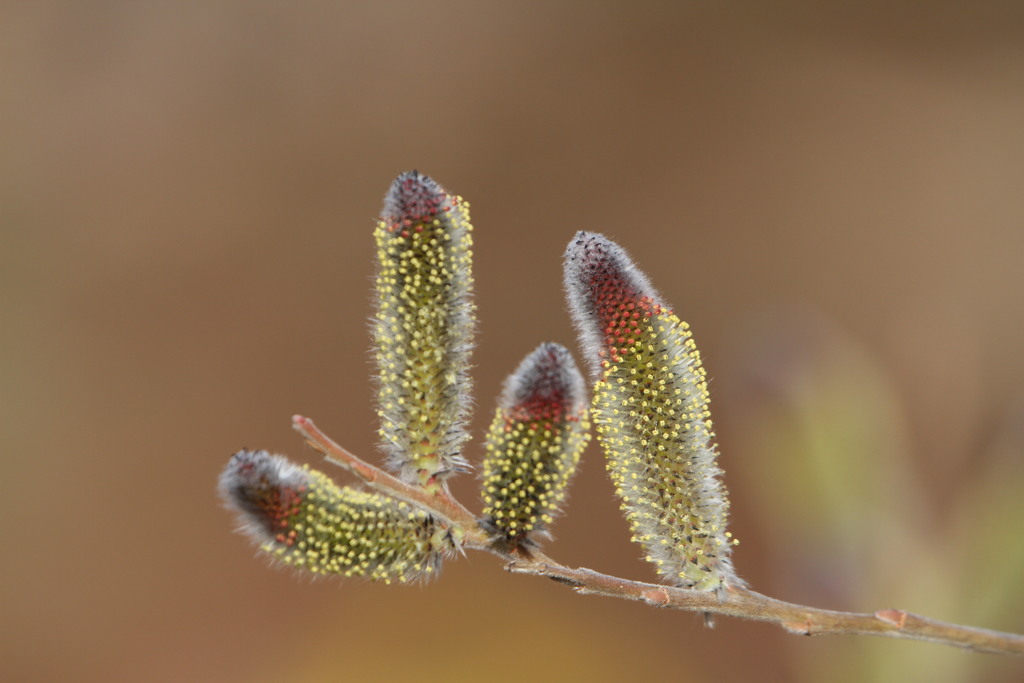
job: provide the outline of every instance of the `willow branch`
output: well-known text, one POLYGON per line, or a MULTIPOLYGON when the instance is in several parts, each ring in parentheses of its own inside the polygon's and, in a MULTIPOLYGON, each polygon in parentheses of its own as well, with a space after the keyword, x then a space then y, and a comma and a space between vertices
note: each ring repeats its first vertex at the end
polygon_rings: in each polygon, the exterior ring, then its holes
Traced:
POLYGON ((871 635, 933 642, 987 653, 1024 655, 1024 636, 943 622, 896 609, 880 610, 872 614, 835 611, 795 604, 772 598, 743 587, 728 587, 722 594, 633 581, 603 574, 586 568, 571 569, 546 558, 536 557, 528 560, 518 559, 510 561, 507 567, 510 572, 544 576, 568 585, 576 592, 641 601, 653 606, 681 609, 775 623, 791 633, 810 636, 823 635, 871 635))
POLYGON ((740 586, 727 586, 723 591, 703 591, 635 581, 608 575, 585 568, 569 568, 539 552, 509 552, 493 545, 473 514, 445 490, 434 493, 405 483, 350 453, 321 432, 307 417, 294 416, 293 427, 329 461, 350 471, 371 487, 426 509, 462 531, 464 547, 490 552, 504 559, 509 572, 547 577, 569 587, 577 593, 640 601, 650 605, 775 623, 791 633, 810 636, 825 635, 868 635, 933 642, 980 652, 1024 656, 1024 635, 996 631, 943 622, 896 609, 885 609, 870 613, 843 612, 806 606, 775 599, 740 586))

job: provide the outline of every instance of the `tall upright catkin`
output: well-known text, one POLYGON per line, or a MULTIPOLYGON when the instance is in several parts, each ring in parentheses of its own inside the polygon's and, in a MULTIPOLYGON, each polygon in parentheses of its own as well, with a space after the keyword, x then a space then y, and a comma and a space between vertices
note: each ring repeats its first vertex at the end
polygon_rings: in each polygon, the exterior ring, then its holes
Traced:
POLYGON ((373 334, 378 375, 378 409, 381 443, 391 466, 405 481, 438 491, 448 476, 467 467, 461 451, 469 436, 466 427, 470 402, 469 360, 475 323, 472 299, 472 241, 468 202, 451 194, 427 176, 412 170, 397 177, 385 198, 383 211, 375 231, 377 249, 376 306, 373 334))

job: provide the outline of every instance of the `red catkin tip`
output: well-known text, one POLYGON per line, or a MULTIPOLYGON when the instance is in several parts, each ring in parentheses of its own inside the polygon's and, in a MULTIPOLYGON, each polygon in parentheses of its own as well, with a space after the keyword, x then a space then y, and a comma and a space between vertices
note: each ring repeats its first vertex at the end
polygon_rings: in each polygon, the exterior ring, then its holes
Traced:
POLYGON ((228 505, 243 513, 247 526, 251 529, 269 537, 274 537, 290 526, 292 520, 298 513, 303 498, 308 490, 309 476, 305 470, 282 457, 263 451, 241 450, 234 454, 222 473, 219 483, 219 492, 228 505))
POLYGON ((507 411, 509 419, 526 422, 560 422, 567 410, 573 417, 585 408, 585 387, 568 350, 559 344, 548 342, 542 344, 524 359, 516 370, 507 380, 500 400, 501 407, 507 411))
POLYGON ((571 240, 565 252, 564 281, 569 307, 586 349, 592 372, 596 375, 599 371, 599 360, 605 350, 615 357, 638 339, 640 320, 663 312, 659 296, 646 277, 634 264, 624 249, 603 235, 581 231, 571 240))
POLYGON ((422 231, 422 225, 430 222, 450 204, 449 194, 437 183, 426 175, 414 170, 400 174, 393 182, 385 198, 381 219, 390 232, 399 232, 404 238, 410 235, 408 228, 413 227, 416 232, 422 231))

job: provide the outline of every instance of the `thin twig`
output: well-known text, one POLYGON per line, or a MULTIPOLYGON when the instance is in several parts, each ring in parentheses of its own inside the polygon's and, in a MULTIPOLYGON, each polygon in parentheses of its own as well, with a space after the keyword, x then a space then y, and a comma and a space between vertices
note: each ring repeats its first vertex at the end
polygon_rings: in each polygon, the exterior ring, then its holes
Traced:
POLYGON ((585 568, 569 568, 535 550, 529 554, 507 552, 493 544, 472 513, 445 490, 433 493, 405 483, 348 452, 320 431, 307 417, 293 416, 293 427, 330 461, 352 472, 373 488, 425 508, 462 531, 464 547, 491 552, 505 560, 509 572, 543 576, 569 586, 574 592, 641 601, 653 606, 687 610, 776 623, 789 632, 804 635, 869 635, 934 642, 981 652, 1024 656, 1024 635, 1015 634, 942 622, 895 609, 883 609, 872 614, 836 611, 810 607, 778 600, 740 586, 729 586, 721 591, 702 591, 634 581, 604 574, 585 568))
POLYGON ((542 561, 536 558, 532 561, 517 559, 508 564, 509 571, 548 577, 569 585, 577 592, 642 601, 655 606, 718 614, 775 623, 792 633, 804 635, 871 635, 928 641, 989 653, 1024 655, 1024 636, 942 622, 899 610, 881 610, 873 614, 836 611, 810 607, 778 600, 742 587, 729 587, 722 593, 679 588, 633 581, 602 574, 588 569, 570 569, 546 558, 542 561))
POLYGON ((388 473, 368 463, 346 450, 323 433, 310 419, 300 415, 293 415, 292 420, 293 428, 305 437, 307 443, 320 452, 328 461, 353 473, 372 488, 429 510, 449 524, 460 528, 466 535, 461 541, 470 547, 487 546, 487 536, 477 523, 476 517, 443 488, 434 493, 421 487, 408 484, 388 473))

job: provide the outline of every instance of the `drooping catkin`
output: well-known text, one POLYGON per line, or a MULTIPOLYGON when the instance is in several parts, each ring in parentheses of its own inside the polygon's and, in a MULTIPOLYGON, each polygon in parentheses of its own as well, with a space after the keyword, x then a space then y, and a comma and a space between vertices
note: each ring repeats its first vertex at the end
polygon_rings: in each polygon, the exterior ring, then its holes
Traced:
POLYGON ((579 232, 570 243, 565 254, 565 284, 569 306, 596 383, 592 419, 607 459, 607 466, 634 535, 663 579, 675 585, 712 591, 738 581, 729 558, 734 541, 726 529, 728 502, 716 459, 705 371, 687 325, 675 316, 621 247, 600 234, 579 232))
POLYGON ((387 496, 335 485, 326 475, 264 451, 243 450, 234 454, 220 477, 219 491, 226 503, 238 513, 242 530, 259 543, 262 550, 281 563, 318 575, 361 576, 377 581, 402 583, 427 578, 437 573, 443 554, 454 550, 446 531, 425 511, 387 496))

